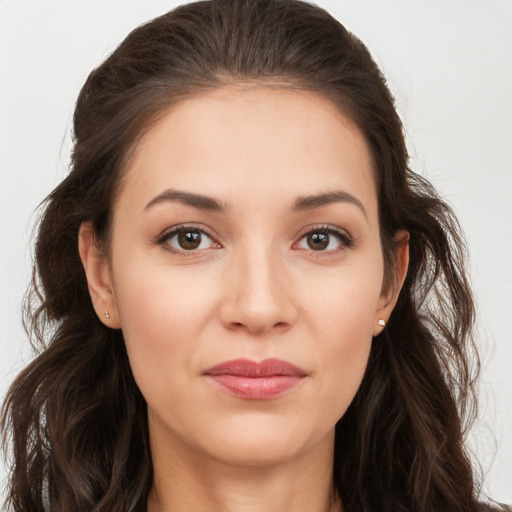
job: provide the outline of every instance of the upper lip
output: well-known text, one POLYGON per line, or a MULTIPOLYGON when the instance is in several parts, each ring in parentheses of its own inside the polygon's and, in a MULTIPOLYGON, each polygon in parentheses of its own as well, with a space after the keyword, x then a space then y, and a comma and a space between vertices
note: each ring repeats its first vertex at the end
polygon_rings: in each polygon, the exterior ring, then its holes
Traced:
POLYGON ((212 367, 204 371, 204 375, 216 376, 221 375, 230 375, 251 378, 260 378, 276 376, 298 376, 303 377, 307 375, 305 371, 298 367, 288 362, 274 358, 269 358, 258 362, 245 359, 236 359, 223 362, 212 367))

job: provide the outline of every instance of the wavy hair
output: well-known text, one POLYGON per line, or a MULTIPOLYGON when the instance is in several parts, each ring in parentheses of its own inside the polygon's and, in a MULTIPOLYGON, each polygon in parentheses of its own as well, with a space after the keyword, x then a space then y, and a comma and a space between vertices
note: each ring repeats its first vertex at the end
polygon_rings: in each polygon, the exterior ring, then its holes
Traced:
POLYGON ((127 512, 145 509, 153 474, 149 445, 146 404, 132 377, 121 331, 105 327, 94 314, 78 250, 77 233, 82 222, 91 221, 100 244, 108 251, 112 210, 128 158, 149 126, 173 104, 185 98, 225 86, 244 83, 309 91, 322 95, 356 123, 367 140, 371 152, 378 193, 380 231, 385 267, 385 284, 392 287, 395 270, 395 232, 402 229, 410 233, 410 263, 406 280, 386 329, 375 338, 363 382, 348 410, 336 425, 333 483, 346 512, 392 512, 476 511, 474 472, 464 445, 465 434, 475 414, 475 381, 479 365, 472 337, 474 306, 465 268, 465 249, 459 225, 450 209, 426 180, 409 169, 402 125, 383 76, 364 44, 321 8, 296 0, 214 0, 186 4, 135 29, 87 79, 77 99, 73 127, 74 143, 70 173, 46 199, 37 235, 31 297, 25 308, 25 323, 40 352, 15 380, 3 405, 2 430, 12 460, 7 503, 15 512, 127 512))

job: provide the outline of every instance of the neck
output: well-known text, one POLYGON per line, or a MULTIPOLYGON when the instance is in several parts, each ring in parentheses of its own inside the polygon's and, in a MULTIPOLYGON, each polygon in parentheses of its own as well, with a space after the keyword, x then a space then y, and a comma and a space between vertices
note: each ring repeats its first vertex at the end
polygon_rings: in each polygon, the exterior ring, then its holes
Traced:
POLYGON ((260 464, 256 466, 231 465, 223 461, 215 460, 202 453, 196 452, 181 444, 166 447, 152 441, 152 449, 154 472, 154 478, 148 501, 148 512, 270 512, 304 512, 336 512, 341 510, 341 506, 334 492, 332 482, 332 461, 334 434, 330 433, 328 437, 314 449, 282 462, 269 465, 260 464))

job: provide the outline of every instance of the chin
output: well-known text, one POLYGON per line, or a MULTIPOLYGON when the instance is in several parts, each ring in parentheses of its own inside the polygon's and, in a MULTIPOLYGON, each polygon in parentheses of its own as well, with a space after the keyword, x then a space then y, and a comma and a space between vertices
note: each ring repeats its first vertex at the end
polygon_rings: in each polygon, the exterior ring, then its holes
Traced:
POLYGON ((295 444, 291 443, 284 445, 282 439, 253 439, 249 441, 232 439, 223 446, 219 446, 211 455, 216 460, 230 466, 247 467, 266 467, 280 465, 292 460, 299 456, 304 449, 304 445, 300 443, 295 444))
POLYGON ((275 418, 263 418, 259 417, 235 423, 232 428, 217 430, 210 430, 208 439, 203 438, 204 448, 209 452, 211 457, 220 462, 235 466, 271 466, 285 463, 299 457, 322 442, 324 437, 331 451, 334 443, 334 430, 327 429, 322 436, 319 429, 310 429, 304 422, 299 426, 294 422, 279 421, 275 418))

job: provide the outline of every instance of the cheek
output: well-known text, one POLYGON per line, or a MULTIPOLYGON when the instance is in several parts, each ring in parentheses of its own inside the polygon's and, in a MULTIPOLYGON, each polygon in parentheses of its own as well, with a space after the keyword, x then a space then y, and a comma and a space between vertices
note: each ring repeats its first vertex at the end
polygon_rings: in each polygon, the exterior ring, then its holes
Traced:
POLYGON ((324 364, 321 370, 324 375, 319 395, 324 397, 323 408, 327 417, 326 423, 332 426, 343 416, 356 394, 364 376, 367 365, 372 342, 372 336, 369 328, 364 325, 365 319, 363 314, 360 318, 361 323, 357 323, 357 317, 353 315, 352 322, 346 321, 338 325, 340 334, 324 352, 324 364))
POLYGON ((314 328, 316 367, 322 376, 319 396, 323 396, 325 401, 322 405, 325 415, 329 415, 329 421, 332 425, 343 415, 357 392, 364 375, 372 343, 375 317, 380 295, 381 275, 378 264, 375 269, 365 273, 346 272, 335 281, 339 284, 330 287, 321 294, 310 294, 310 321, 314 328))
POLYGON ((215 303, 215 298, 208 291, 209 287, 194 273, 177 271, 161 265, 139 265, 137 258, 127 258, 116 265, 115 284, 116 300, 126 347, 135 379, 149 402, 160 387, 167 393, 172 387, 166 386, 165 381, 171 380, 178 384, 197 367, 196 359, 202 339, 201 333, 215 303))

